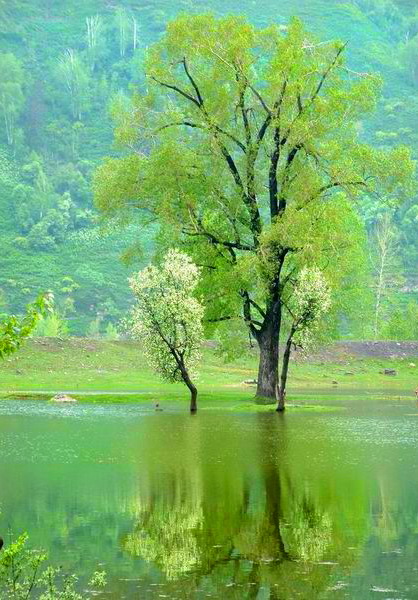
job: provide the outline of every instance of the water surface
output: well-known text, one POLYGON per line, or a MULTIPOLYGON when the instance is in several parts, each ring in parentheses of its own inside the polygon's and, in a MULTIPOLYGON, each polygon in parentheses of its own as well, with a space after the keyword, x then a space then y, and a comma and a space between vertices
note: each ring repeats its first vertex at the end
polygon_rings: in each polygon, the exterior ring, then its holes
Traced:
POLYGON ((28 531, 33 545, 46 547, 55 563, 81 575, 81 590, 89 574, 100 565, 107 569, 109 585, 100 598, 214 598, 235 599, 352 598, 413 599, 418 597, 418 412, 414 401, 340 398, 346 409, 329 413, 313 413, 308 410, 280 415, 273 413, 238 413, 201 410, 196 416, 173 410, 156 413, 149 408, 130 405, 105 406, 91 405, 60 406, 38 401, 0 400, 0 533, 28 531))

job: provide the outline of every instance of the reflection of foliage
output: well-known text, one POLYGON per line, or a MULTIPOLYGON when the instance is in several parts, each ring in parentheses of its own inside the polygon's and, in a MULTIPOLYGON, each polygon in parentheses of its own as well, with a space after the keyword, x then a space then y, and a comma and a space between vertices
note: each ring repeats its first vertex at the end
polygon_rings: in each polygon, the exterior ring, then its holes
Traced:
POLYGON ((160 566, 169 580, 176 579, 200 564, 202 549, 198 542, 198 531, 202 527, 203 515, 202 508, 198 506, 191 506, 188 502, 173 506, 161 506, 151 511, 143 511, 139 518, 139 523, 135 532, 127 537, 124 545, 126 550, 135 555, 140 556, 147 561, 156 563, 160 566))
MULTIPOLYGON (((43 600, 88 600, 88 596, 82 596, 74 589, 78 579, 75 575, 62 575, 61 569, 50 566, 46 566, 47 554, 40 550, 32 550, 27 548, 28 535, 23 534, 16 540, 7 545, 0 558, 0 591, 4 600, 27 600, 31 597, 37 597, 43 600)), ((95 572, 90 582, 91 587, 104 587, 106 583, 105 571, 95 572)))
MULTIPOLYGON (((336 453, 329 435, 318 436, 314 423, 310 446, 311 457, 328 453, 324 461, 306 460, 306 445, 298 438, 286 439, 282 428, 271 426, 271 417, 264 414, 259 427, 247 427, 243 445, 242 419, 222 418, 223 428, 208 414, 204 420, 183 419, 181 415, 155 415, 136 423, 127 435, 120 436, 120 425, 102 423, 99 429, 82 422, 74 426, 79 432, 75 451, 79 457, 101 458, 109 455, 115 460, 114 470, 81 467, 78 459, 63 468, 60 455, 55 466, 45 464, 40 473, 27 464, 28 477, 17 477, 16 484, 5 489, 6 512, 11 514, 13 528, 34 523, 32 538, 66 557, 68 571, 80 573, 94 570, 98 538, 101 545, 101 558, 116 576, 112 581, 114 597, 135 597, 125 591, 129 583, 121 583, 121 577, 140 577, 135 594, 146 596, 151 583, 161 582, 165 587, 155 587, 155 592, 178 598, 193 598, 211 593, 212 597, 239 600, 261 598, 292 600, 296 597, 318 598, 329 584, 333 571, 353 565, 369 537, 370 505, 375 515, 380 509, 371 503, 374 493, 364 477, 350 478, 346 469, 334 470, 336 453), (29 478, 29 487, 37 482, 40 492, 30 503, 24 498, 29 478), (338 561, 340 568, 317 564, 322 561, 338 561), (125 528, 133 523, 128 536, 125 528), (136 470, 139 463, 141 467, 139 478, 136 470), (138 558, 131 561, 127 554, 138 558)), ((50 430, 57 445, 62 443, 62 429, 52 426, 50 430)), ((50 436, 39 436, 44 450, 51 449, 50 436)), ((324 418, 322 425, 328 434, 333 426, 324 418)), ((3 469, 0 474, 2 481, 8 471, 3 469)))
POLYGON ((332 522, 330 516, 326 513, 318 512, 313 505, 305 497, 301 502, 295 503, 293 507, 292 512, 286 525, 286 533, 285 537, 290 554, 305 561, 317 561, 322 559, 331 545, 332 535, 332 522))

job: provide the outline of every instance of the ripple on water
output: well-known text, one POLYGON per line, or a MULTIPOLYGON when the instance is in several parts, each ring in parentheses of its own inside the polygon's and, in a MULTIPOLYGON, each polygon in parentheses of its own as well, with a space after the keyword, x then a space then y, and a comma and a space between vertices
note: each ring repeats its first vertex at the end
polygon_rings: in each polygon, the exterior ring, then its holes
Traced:
POLYGON ((139 405, 127 404, 76 404, 56 403, 47 401, 33 400, 12 400, 6 399, 0 401, 0 416, 37 416, 58 418, 89 419, 94 419, 98 417, 121 418, 128 418, 137 417, 149 413, 150 409, 139 405))
POLYGON ((359 442, 376 446, 385 446, 389 445, 404 446, 412 446, 416 447, 418 443, 418 421, 410 418, 405 416, 387 418, 380 416, 356 417, 356 416, 340 418, 332 417, 332 436, 337 441, 348 441, 359 442))
POLYGON ((110 443, 106 433, 115 423, 115 436, 126 430, 126 422, 135 424, 149 410, 133 405, 104 405, 82 404, 62 405, 44 401, 8 400, 0 401, 0 463, 44 463, 67 464, 76 462, 109 464, 121 461, 127 462, 132 458, 120 444, 117 449, 110 443), (88 440, 95 440, 92 445, 88 440))

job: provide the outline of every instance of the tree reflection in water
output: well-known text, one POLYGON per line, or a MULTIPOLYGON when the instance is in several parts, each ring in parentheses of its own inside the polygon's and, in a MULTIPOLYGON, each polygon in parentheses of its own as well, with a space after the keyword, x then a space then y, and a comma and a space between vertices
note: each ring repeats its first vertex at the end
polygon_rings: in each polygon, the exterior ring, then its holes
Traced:
POLYGON ((206 432, 200 431, 198 421, 193 421, 182 437, 182 447, 170 452, 160 452, 158 469, 154 462, 141 484, 137 504, 137 523, 134 531, 123 539, 123 549, 159 567, 167 582, 164 593, 179 594, 183 598, 192 597, 198 590, 217 597, 238 598, 274 598, 315 597, 329 586, 335 556, 342 565, 352 560, 352 553, 340 552, 344 546, 336 537, 332 516, 310 491, 303 478, 298 478, 297 470, 289 468, 285 416, 258 415, 259 435, 247 441, 257 446, 249 449, 253 458, 247 465, 237 446, 234 452, 227 452, 221 464, 205 460, 206 432), (178 456, 190 458, 178 462, 178 456), (265 441, 276 440, 274 445, 265 441))

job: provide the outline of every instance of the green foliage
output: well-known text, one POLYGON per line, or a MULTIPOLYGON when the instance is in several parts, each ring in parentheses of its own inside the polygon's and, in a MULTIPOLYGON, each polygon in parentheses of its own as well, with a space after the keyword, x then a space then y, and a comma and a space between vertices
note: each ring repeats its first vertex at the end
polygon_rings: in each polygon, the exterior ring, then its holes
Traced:
MULTIPOLYGON (((168 20, 184 9, 192 14, 202 10, 202 5, 186 2, 180 5, 162 0, 146 4, 133 1, 105 5, 97 0, 45 3, 40 0, 22 3, 12 0, 1 3, 0 32, 0 88, 5 90, 5 108, 10 127, 6 125, 4 110, 0 107, 0 141, 8 151, 0 147, 0 241, 6 252, 13 253, 17 270, 8 269, 7 260, 0 260, 1 284, 11 311, 21 310, 26 296, 7 282, 8 278, 25 281, 28 272, 33 283, 32 290, 41 289, 53 270, 57 280, 68 274, 74 277, 80 259, 92 273, 100 272, 119 284, 119 290, 109 293, 121 317, 127 304, 129 291, 120 283, 126 278, 117 262, 117 249, 101 247, 99 260, 87 245, 79 245, 73 268, 67 257, 74 249, 69 236, 96 233, 89 188, 91 174, 101 156, 111 152, 111 124, 107 107, 111 104, 129 104, 130 85, 140 94, 144 89, 143 66, 146 48, 160 37, 168 20), (35 151, 48 185, 40 189, 41 181, 25 167, 34 161, 35 151), (36 251, 44 253, 35 269, 31 268, 36 251), (3 157, 9 173, 3 178, 3 157), (61 200, 68 192, 71 206, 61 200)), ((326 40, 336 36, 349 41, 351 69, 361 73, 375 69, 385 77, 384 100, 374 118, 367 122, 362 119, 356 123, 363 138, 387 147, 400 142, 412 145, 417 156, 416 111, 417 93, 412 69, 418 29, 415 0, 318 0, 282 2, 278 14, 273 3, 267 3, 261 11, 251 3, 242 8, 235 3, 210 0, 208 8, 217 15, 244 12, 253 25, 279 24, 284 32, 290 15, 303 15, 312 30, 326 40), (387 104, 394 108, 386 111, 387 104)), ((418 244, 414 226, 416 196, 414 191, 395 217, 402 236, 402 258, 410 270, 418 259, 418 244)), ((82 281, 84 290, 76 293, 78 318, 70 324, 80 334, 96 309, 96 283, 87 276, 82 281), (91 311, 87 298, 90 293, 94 298, 91 311)), ((376 195, 361 199, 370 228, 380 203, 376 195)), ((149 235, 142 229, 136 236, 143 247, 149 248, 149 235)), ((123 135, 127 138, 131 124, 127 117, 123 135)), ((138 185, 131 175, 125 187, 138 185)))
POLYGON ((119 333, 118 328, 111 322, 109 322, 106 327, 105 332, 105 338, 109 341, 113 341, 118 340, 120 336, 119 333))
POLYGON ((89 208, 81 207, 73 200, 71 192, 78 201, 82 203, 87 192, 87 183, 81 171, 71 164, 64 170, 60 168, 55 174, 47 175, 44 169, 44 161, 36 153, 32 153, 29 162, 23 165, 21 170, 23 182, 14 186, 11 196, 15 213, 16 224, 22 234, 26 234, 25 243, 19 238, 20 247, 48 251, 54 249, 57 244, 63 243, 72 231, 89 226, 93 223, 93 213, 89 208))
POLYGON ((189 379, 195 376, 195 371, 200 360, 203 337, 202 319, 204 308, 195 295, 199 277, 199 270, 187 255, 176 250, 169 250, 159 267, 149 266, 131 277, 129 282, 136 302, 131 315, 133 337, 143 342, 145 354, 153 370, 165 380, 172 383, 182 381, 191 389, 193 385, 189 379))
POLYGON ((26 307, 26 313, 22 318, 14 315, 4 317, 0 322, 0 358, 3 359, 17 351, 21 346, 24 341, 33 331, 42 317, 52 310, 53 297, 51 293, 47 293, 41 295, 33 302, 26 307))
POLYGON ((34 331, 34 335, 37 337, 58 337, 62 338, 67 336, 69 331, 68 329, 68 325, 64 318, 58 313, 58 312, 54 311, 49 314, 40 318, 38 322, 34 331))
POLYGON ((22 110, 24 102, 24 94, 23 89, 24 75, 21 63, 12 53, 0 53, 0 71, 2 74, 0 81, 0 111, 3 117, 7 143, 13 147, 16 143, 17 139, 16 122, 22 110))
POLYGON ((386 338, 399 341, 404 340, 418 340, 418 301, 410 301, 404 306, 393 307, 385 328, 386 338))
MULTIPOLYGON (((74 575, 63 574, 62 569, 47 565, 47 554, 41 550, 32 550, 27 547, 28 538, 27 534, 23 534, 14 541, 6 545, 0 556, 0 587, 1 597, 5 600, 28 600, 32 598, 39 598, 39 600, 88 600, 91 596, 80 595, 75 588, 78 578, 74 575)), ((97 571, 93 575, 89 585, 100 589, 106 585, 106 575, 104 571, 97 571)))
MULTIPOLYGON (((378 76, 354 73, 345 66, 344 45, 337 41, 321 44, 295 19, 284 32, 275 26, 259 30, 240 17, 217 18, 206 15, 180 17, 169 24, 166 35, 147 52, 146 73, 149 83, 147 93, 115 106, 116 142, 128 152, 121 157, 108 159, 95 176, 96 204, 107 219, 135 220, 144 225, 153 218, 160 222, 159 245, 182 244, 203 269, 201 292, 205 295, 208 323, 223 321, 228 331, 233 323, 243 320, 257 340, 271 313, 275 292, 283 300, 292 295, 297 274, 306 265, 317 265, 331 282, 334 295, 344 297, 343 288, 357 289, 357 295, 362 294, 359 275, 362 235, 353 200, 366 205, 372 196, 386 194, 391 205, 413 192, 414 163, 406 146, 372 148, 360 139, 358 123, 376 107, 381 86, 378 76)), ((344 301, 335 304, 341 310, 344 301)))
POLYGON ((96 316, 89 324, 87 328, 86 333, 87 337, 92 338, 100 338, 100 334, 101 324, 102 320, 100 316, 96 316))
POLYGON ((395 1, 389 0, 355 0, 355 2, 364 13, 380 28, 388 32, 399 39, 402 34, 405 24, 405 20, 400 9, 395 1))

